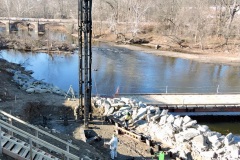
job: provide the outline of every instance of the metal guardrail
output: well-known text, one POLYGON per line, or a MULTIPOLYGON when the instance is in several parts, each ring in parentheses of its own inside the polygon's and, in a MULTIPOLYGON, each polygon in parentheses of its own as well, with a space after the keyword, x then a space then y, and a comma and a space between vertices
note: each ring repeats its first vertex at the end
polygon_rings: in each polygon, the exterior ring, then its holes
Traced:
MULTIPOLYGON (((8 135, 1 131, 2 128, 4 128, 2 125, 0 128, 0 134, 1 132, 0 137, 1 138, 0 145, 0 151, 2 151, 4 147, 4 145, 8 140, 11 144, 12 142, 12 146, 15 145, 19 146, 18 147, 18 150, 25 149, 23 150, 28 151, 30 152, 29 157, 34 157, 33 156, 33 154, 36 154, 43 158, 47 160, 50 160, 57 159, 57 158, 50 155, 51 154, 46 154, 46 152, 40 152, 40 150, 35 150, 37 149, 33 148, 31 144, 30 145, 22 141, 19 141, 18 139, 11 137, 13 136, 8 135)), ((20 157, 18 158, 19 160, 21 156, 19 154, 18 156, 18 152, 12 151, 11 156, 16 157, 20 157)), ((9 153, 9 147, 8 147, 5 149, 8 150, 9 153)), ((24 159, 23 156, 22 158, 24 159)), ((31 159, 33 158, 29 158, 31 159)))
POLYGON ((159 102, 148 102, 145 104, 150 105, 165 106, 183 106, 188 107, 186 106, 194 107, 192 106, 201 107, 205 106, 205 107, 209 106, 222 107, 240 107, 240 104, 236 103, 195 103, 197 104, 191 103, 192 104, 173 103, 163 104, 159 102))
MULTIPOLYGON (((216 86, 203 86, 199 87, 195 86, 194 87, 188 86, 156 86, 147 89, 151 91, 151 93, 147 92, 137 93, 129 93, 122 91, 121 92, 121 87, 124 88, 125 88, 124 86, 120 86, 120 89, 121 93, 118 93, 123 95, 130 94, 239 94, 240 92, 240 86, 232 86, 218 85, 216 86)), ((128 87, 128 89, 133 90, 138 90, 138 88, 132 87, 128 87)))
POLYGON ((81 159, 77 156, 69 152, 70 146, 78 151, 80 151, 80 149, 76 146, 63 140, 44 131, 15 117, 3 111, 0 111, 0 115, 1 115, 8 118, 10 123, 5 122, 2 120, 0 120, 0 126, 4 128, 10 132, 14 133, 24 138, 30 139, 33 142, 37 144, 45 147, 58 153, 67 157, 67 159, 73 160, 77 160, 81 159), (62 144, 66 145, 66 150, 64 150, 53 145, 43 140, 38 137, 39 133, 41 133, 41 134, 49 137, 57 141, 62 143, 62 144), (13 127, 12 120, 14 120, 34 130, 35 130, 35 135, 33 135, 22 130, 14 126, 13 127))

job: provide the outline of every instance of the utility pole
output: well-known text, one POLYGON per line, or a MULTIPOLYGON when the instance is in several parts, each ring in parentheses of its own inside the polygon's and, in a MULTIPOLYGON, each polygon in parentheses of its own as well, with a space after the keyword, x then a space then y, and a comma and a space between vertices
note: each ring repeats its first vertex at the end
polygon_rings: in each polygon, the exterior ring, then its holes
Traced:
POLYGON ((77 110, 77 114, 80 116, 80 111, 82 111, 81 113, 83 114, 84 118, 84 124, 85 128, 88 128, 89 120, 88 122, 89 117, 89 113, 91 113, 91 101, 92 79, 91 73, 92 59, 92 0, 78 0, 78 26, 79 52, 79 105, 77 110))

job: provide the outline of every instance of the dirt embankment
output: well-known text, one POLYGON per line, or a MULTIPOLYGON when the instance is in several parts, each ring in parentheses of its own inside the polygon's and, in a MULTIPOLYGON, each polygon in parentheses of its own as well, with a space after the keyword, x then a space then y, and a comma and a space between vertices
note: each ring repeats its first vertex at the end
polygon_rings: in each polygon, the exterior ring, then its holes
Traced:
POLYGON ((204 48, 202 48, 197 44, 192 43, 185 40, 176 39, 175 37, 163 36, 149 32, 139 33, 134 39, 131 34, 125 34, 119 33, 115 34, 108 31, 104 31, 106 32, 99 34, 98 32, 94 32, 93 41, 100 41, 110 43, 115 46, 124 47, 132 50, 141 51, 148 53, 154 54, 160 56, 164 56, 188 59, 196 61, 208 63, 223 64, 229 65, 240 66, 240 50, 238 46, 230 44, 228 46, 224 45, 215 46, 217 44, 221 44, 221 40, 217 39, 211 39, 212 42, 204 48))

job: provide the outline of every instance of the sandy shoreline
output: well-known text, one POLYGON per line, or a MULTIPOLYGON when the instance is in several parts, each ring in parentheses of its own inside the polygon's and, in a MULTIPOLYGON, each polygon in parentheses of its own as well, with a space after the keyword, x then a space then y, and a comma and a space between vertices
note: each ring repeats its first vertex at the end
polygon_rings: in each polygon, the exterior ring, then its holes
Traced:
POLYGON ((198 53, 200 54, 194 53, 185 53, 170 51, 163 51, 145 47, 143 45, 142 47, 140 46, 128 45, 111 43, 111 45, 118 47, 126 48, 131 50, 140 51, 152 54, 159 56, 164 56, 178 58, 186 59, 206 63, 219 64, 235 66, 240 66, 240 56, 231 54, 230 53, 222 54, 212 54, 198 53))

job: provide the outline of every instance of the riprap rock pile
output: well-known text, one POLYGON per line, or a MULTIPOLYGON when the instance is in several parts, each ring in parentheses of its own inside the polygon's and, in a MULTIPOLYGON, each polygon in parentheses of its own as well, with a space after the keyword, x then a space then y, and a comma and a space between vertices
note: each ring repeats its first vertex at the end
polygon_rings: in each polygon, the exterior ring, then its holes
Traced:
POLYGON ((34 79, 32 76, 25 74, 20 71, 18 71, 11 69, 6 69, 6 71, 13 74, 13 81, 17 83, 20 87, 20 88, 24 90, 28 93, 52 93, 60 95, 65 95, 65 92, 59 88, 53 85, 54 84, 49 84, 45 82, 34 79))
POLYGON ((146 105, 145 103, 136 100, 132 98, 106 98, 94 97, 93 100, 94 106, 102 110, 103 116, 112 115, 116 118, 121 120, 128 111, 132 114, 134 126, 135 126, 138 133, 143 133, 147 136, 150 136, 153 140, 161 142, 171 147, 171 152, 177 154, 180 158, 185 159, 226 159, 236 160, 240 158, 239 154, 240 146, 240 137, 230 133, 226 136, 214 131, 212 131, 205 125, 201 125, 197 123, 197 121, 192 119, 188 116, 182 117, 178 115, 174 116, 168 113, 168 110, 160 110, 158 107, 146 105))

